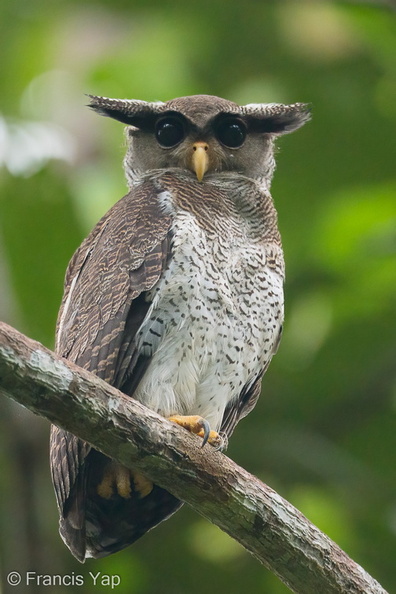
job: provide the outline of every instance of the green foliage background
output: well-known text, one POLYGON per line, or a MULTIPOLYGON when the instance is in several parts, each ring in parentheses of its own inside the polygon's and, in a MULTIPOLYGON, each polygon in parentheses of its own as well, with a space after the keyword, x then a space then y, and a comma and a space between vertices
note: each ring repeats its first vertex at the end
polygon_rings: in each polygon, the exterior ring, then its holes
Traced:
MULTIPOLYGON (((300 131, 281 140, 272 192, 277 206, 287 265, 285 329, 281 347, 266 377, 262 397, 254 413, 238 426, 227 453, 291 501, 390 591, 396 591, 396 317, 395 313, 396 252, 396 36, 394 14, 384 3, 206 0, 198 2, 123 0, 81 2, 4 0, 1 6, 0 155, 0 318, 51 348, 65 269, 71 254, 101 215, 126 192, 121 163, 124 150, 122 126, 86 110, 84 93, 153 100, 198 93, 216 94, 240 102, 312 102, 314 120, 300 131)), ((57 535, 57 514, 47 464, 48 423, 8 401, 0 403, 0 545, 3 592, 48 592, 48 587, 8 587, 4 578, 10 570, 85 576, 84 592, 94 594, 104 588, 93 584, 88 572, 119 575, 122 583, 114 590, 120 594, 195 593, 210 590, 282 593, 288 590, 227 536, 186 508, 127 550, 109 558, 80 565, 70 555, 57 535)), ((83 590, 77 585, 51 588, 61 594, 83 590)))

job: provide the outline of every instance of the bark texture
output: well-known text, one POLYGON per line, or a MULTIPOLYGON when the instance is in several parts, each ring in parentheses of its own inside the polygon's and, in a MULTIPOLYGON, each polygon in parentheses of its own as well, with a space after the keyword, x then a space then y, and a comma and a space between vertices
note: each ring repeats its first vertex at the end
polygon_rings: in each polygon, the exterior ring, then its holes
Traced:
POLYGON ((90 443, 97 449, 128 467, 138 469, 156 483, 190 505, 198 512, 238 541, 266 567, 274 573, 294 592, 301 594, 387 594, 382 587, 332 541, 281 496, 211 446, 200 447, 201 439, 171 423, 93 375, 57 356, 37 342, 26 337, 6 324, 0 323, 0 393, 13 399, 38 414, 90 443))

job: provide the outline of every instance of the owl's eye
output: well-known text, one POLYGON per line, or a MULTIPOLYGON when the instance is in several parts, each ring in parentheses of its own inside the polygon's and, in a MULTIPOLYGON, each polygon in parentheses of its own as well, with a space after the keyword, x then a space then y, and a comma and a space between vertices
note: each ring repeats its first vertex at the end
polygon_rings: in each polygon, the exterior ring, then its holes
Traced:
POLYGON ((244 143, 246 136, 247 132, 245 124, 241 120, 235 119, 227 119, 219 124, 217 127, 216 134, 217 138, 221 143, 227 147, 232 148, 236 148, 240 147, 244 143))
POLYGON ((180 143, 185 136, 185 128, 183 122, 175 117, 167 117, 158 121, 156 125, 155 132, 156 138, 159 144, 164 147, 169 148, 173 147, 180 143))

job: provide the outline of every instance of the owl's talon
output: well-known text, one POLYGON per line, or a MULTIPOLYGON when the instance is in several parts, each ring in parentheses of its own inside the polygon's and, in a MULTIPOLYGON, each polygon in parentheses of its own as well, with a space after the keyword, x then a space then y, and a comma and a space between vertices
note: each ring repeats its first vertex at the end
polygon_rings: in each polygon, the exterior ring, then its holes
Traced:
POLYGON ((97 492, 99 496, 105 499, 111 499, 115 494, 125 499, 129 499, 131 496, 131 483, 130 485, 131 474, 130 470, 115 462, 111 461, 105 468, 101 481, 97 486, 97 492))
POLYGON ((202 447, 207 443, 215 447, 215 449, 221 449, 222 447, 223 438, 215 431, 211 430, 207 420, 198 415, 185 416, 179 415, 173 415, 167 419, 176 424, 203 438, 202 447))
POLYGON ((216 452, 217 451, 224 452, 228 447, 228 439, 227 435, 223 432, 218 434, 218 445, 214 444, 213 445, 213 446, 216 452))
POLYGON ((138 493, 139 498, 143 498, 150 494, 154 486, 152 482, 143 475, 139 473, 135 472, 130 474, 133 481, 134 491, 138 493))
POLYGON ((210 426, 207 420, 202 418, 203 419, 201 421, 203 433, 204 431, 203 438, 201 448, 203 448, 208 441, 211 433, 210 426))

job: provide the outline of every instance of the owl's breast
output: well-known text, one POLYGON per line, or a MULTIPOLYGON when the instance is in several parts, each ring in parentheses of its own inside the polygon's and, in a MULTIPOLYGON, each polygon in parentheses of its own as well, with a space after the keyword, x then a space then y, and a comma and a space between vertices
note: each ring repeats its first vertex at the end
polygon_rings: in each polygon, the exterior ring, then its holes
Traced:
POLYGON ((227 403, 239 396, 245 385, 254 380, 272 356, 283 320, 283 278, 280 270, 269 263, 269 255, 273 256, 273 248, 262 243, 248 240, 245 234, 229 227, 228 232, 213 233, 211 229, 204 229, 193 213, 182 209, 175 216, 172 229, 172 254, 167 268, 159 281, 147 296, 153 304, 138 334, 142 352, 152 355, 151 363, 135 394, 136 398, 165 416, 176 414, 200 414, 209 421, 213 429, 219 429, 227 403))

